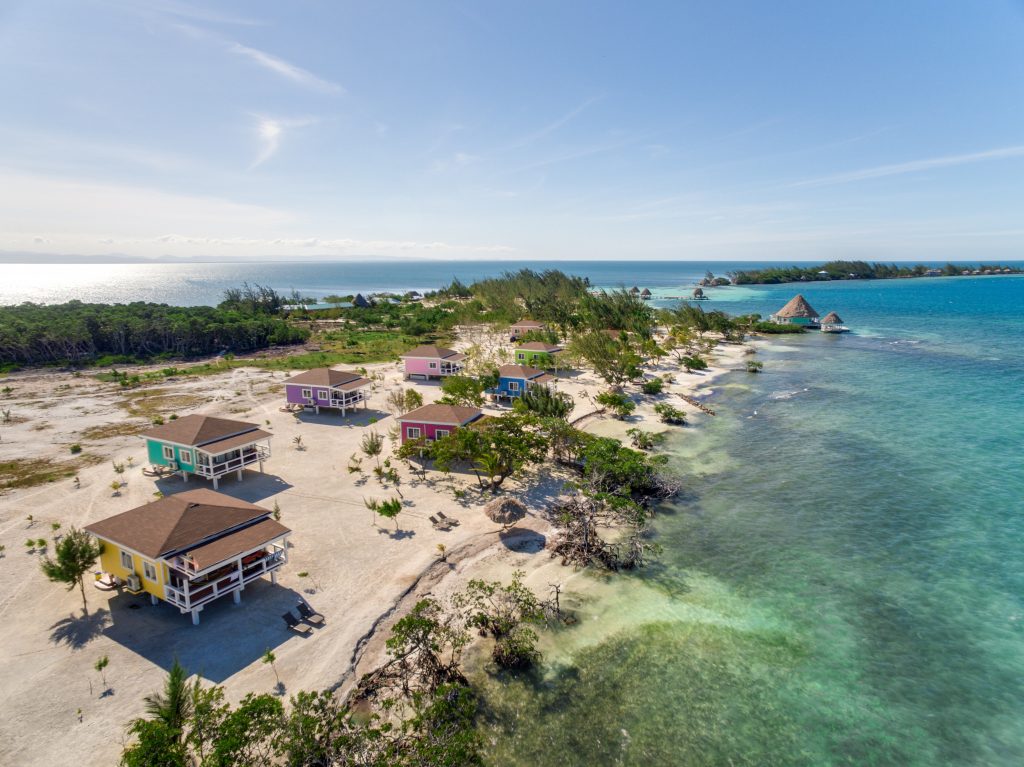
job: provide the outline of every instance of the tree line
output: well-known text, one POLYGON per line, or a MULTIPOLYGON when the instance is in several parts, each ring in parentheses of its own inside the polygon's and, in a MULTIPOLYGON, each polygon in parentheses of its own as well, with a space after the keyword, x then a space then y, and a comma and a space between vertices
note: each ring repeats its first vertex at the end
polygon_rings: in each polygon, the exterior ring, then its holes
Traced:
MULTIPOLYGON (((738 285, 749 284, 773 284, 804 281, 820 281, 862 279, 886 279, 924 277, 936 269, 944 276, 958 276, 975 272, 980 267, 948 263, 941 267, 932 267, 924 265, 903 265, 854 261, 833 261, 821 265, 801 267, 796 266, 780 267, 769 267, 757 270, 743 270, 730 273, 733 283, 738 285)), ((979 270, 1002 271, 1009 268, 1012 273, 1022 273, 1019 268, 1000 265, 986 265, 979 270)))
POLYGON ((93 304, 71 301, 63 304, 43 305, 28 303, 0 308, 0 364, 88 364, 105 361, 144 361, 159 357, 191 358, 225 352, 238 353, 255 351, 269 346, 303 343, 310 333, 268 312, 250 310, 243 305, 233 308, 199 306, 181 307, 139 302, 127 304, 93 304))

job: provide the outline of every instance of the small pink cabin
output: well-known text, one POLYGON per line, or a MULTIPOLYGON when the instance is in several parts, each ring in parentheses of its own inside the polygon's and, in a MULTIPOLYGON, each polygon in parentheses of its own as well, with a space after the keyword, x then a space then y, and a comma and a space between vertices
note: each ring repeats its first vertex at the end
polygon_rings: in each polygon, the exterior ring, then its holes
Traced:
POLYGON ((465 355, 446 348, 433 345, 421 345, 402 355, 405 365, 405 378, 438 378, 460 373, 463 368, 462 363, 465 359, 465 355))
POLYGON ((480 419, 483 415, 482 411, 476 407, 435 404, 429 404, 416 409, 398 418, 402 443, 424 439, 428 444, 449 435, 455 430, 480 419))

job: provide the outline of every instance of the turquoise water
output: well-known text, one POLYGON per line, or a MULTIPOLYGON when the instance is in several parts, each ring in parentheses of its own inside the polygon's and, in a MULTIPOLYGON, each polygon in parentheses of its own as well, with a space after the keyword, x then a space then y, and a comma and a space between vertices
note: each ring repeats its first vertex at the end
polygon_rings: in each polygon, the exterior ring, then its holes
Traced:
MULTIPOLYGON (((835 309, 858 333, 844 336, 814 334, 778 340, 759 353, 764 374, 733 373, 715 388, 717 416, 679 434, 671 450, 688 488, 678 503, 662 512, 655 526, 664 551, 655 565, 639 576, 574 579, 582 625, 545 638, 548 666, 539 678, 488 684, 494 763, 504 765, 1016 765, 1024 763, 1024 370, 1019 344, 1024 326, 1024 279, 1015 277, 830 284, 800 287, 819 313, 835 309)), ((793 286, 754 288, 733 310, 770 312, 795 293, 793 286)))

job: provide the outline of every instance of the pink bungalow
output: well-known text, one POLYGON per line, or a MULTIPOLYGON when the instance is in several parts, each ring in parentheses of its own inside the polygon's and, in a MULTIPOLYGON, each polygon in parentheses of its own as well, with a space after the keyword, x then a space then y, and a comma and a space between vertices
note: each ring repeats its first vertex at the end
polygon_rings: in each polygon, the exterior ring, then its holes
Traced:
POLYGON ((368 393, 367 388, 371 386, 371 381, 355 372, 320 368, 316 368, 299 374, 285 381, 287 403, 313 407, 318 414, 321 407, 339 409, 344 416, 347 410, 355 408, 361 402, 365 409, 368 393))
POLYGON ((450 349, 431 345, 421 345, 400 356, 405 362, 405 378, 438 378, 460 373, 463 367, 462 362, 467 357, 450 349))
POLYGON ((455 430, 480 419, 483 415, 482 411, 476 407, 435 404, 429 404, 416 409, 396 419, 400 425, 402 443, 423 439, 428 444, 449 435, 455 430))

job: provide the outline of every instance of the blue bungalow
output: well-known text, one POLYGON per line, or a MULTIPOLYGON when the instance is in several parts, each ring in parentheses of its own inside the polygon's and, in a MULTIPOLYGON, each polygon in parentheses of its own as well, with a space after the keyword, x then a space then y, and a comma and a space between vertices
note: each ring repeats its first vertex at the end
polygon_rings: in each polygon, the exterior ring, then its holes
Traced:
POLYGON ((520 365, 502 365, 498 370, 499 378, 497 386, 489 391, 496 399, 514 399, 519 397, 526 391, 536 386, 542 386, 556 380, 554 376, 542 370, 532 367, 520 365))

